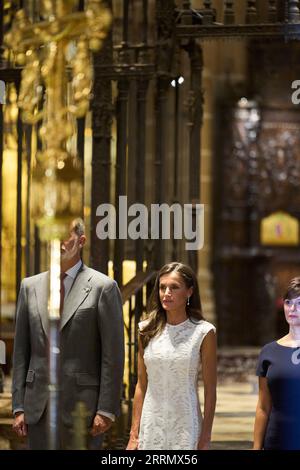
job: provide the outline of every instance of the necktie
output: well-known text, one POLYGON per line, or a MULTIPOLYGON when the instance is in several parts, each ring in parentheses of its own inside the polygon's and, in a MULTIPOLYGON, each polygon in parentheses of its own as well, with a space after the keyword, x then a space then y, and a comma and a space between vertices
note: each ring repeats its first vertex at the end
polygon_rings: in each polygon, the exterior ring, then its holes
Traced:
POLYGON ((66 278, 67 274, 65 273, 61 273, 60 278, 60 314, 62 314, 64 302, 65 290, 64 279, 66 278))

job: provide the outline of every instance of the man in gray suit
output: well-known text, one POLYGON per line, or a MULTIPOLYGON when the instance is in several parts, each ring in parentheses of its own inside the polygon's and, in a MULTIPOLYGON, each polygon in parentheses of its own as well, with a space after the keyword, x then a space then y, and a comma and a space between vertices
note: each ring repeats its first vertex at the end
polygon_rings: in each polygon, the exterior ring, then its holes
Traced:
MULTIPOLYGON (((120 399, 124 361, 124 340, 121 296, 116 282, 104 275, 84 265, 81 259, 81 251, 86 240, 82 219, 76 219, 71 224, 69 238, 61 244, 61 270, 65 275, 62 291, 64 295, 60 327, 60 419, 60 440, 61 448, 73 448, 72 421, 72 414, 78 401, 84 402, 88 413, 87 420, 87 428, 89 432, 89 448, 96 448, 99 442, 99 436, 108 430, 120 410, 120 399)), ((47 426, 48 378, 48 355, 47 289, 49 273, 45 272, 22 280, 17 307, 16 326, 13 360, 13 378, 12 395, 14 418, 13 429, 21 436, 28 435, 29 449, 47 449, 46 430, 47 426)))

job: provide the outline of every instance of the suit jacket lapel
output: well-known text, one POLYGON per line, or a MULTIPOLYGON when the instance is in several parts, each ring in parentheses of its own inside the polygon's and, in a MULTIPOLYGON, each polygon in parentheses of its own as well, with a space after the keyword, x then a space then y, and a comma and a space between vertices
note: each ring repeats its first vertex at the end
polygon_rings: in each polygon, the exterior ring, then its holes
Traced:
POLYGON ((61 329, 63 328, 75 313, 76 311, 86 298, 88 295, 92 287, 89 282, 92 276, 92 271, 88 269, 84 264, 79 271, 67 296, 65 299, 61 322, 61 329))
POLYGON ((38 279, 38 281, 35 286, 35 292, 38 310, 39 314, 40 314, 42 326, 47 337, 49 332, 48 327, 48 288, 49 272, 46 272, 41 274, 41 275, 38 279))

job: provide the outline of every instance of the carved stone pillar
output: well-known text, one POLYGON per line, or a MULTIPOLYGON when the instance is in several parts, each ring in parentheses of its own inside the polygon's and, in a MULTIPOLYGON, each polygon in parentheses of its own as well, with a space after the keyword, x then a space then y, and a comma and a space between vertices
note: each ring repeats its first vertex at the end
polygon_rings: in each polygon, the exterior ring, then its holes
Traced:
MULTIPOLYGON (((154 163, 155 167, 155 203, 160 204, 166 202, 165 183, 164 184, 165 172, 166 144, 167 99, 167 95, 170 82, 170 72, 172 65, 172 53, 174 29, 174 14, 175 4, 173 0, 156 0, 156 13, 157 27, 158 43, 156 59, 157 69, 156 94, 155 97, 156 140, 155 145, 155 159, 154 163)), ((154 268, 159 269, 165 262, 165 243, 160 234, 160 239, 154 244, 154 256, 152 262, 154 268)))
POLYGON ((296 23, 300 21, 300 15, 299 4, 299 0, 288 0, 288 21, 291 22, 296 22, 296 23))
MULTIPOLYGON (((139 79, 137 85, 137 113, 136 122, 137 126, 136 147, 136 199, 137 203, 145 203, 145 173, 146 141, 146 99, 149 81, 147 80, 139 79)), ((144 251, 144 242, 141 238, 136 241, 136 271, 140 271, 143 270, 144 251)))
MULTIPOLYGON (((91 190, 91 221, 90 234, 91 238, 90 261, 91 267, 107 274, 108 270, 109 252, 109 240, 99 240, 96 234, 96 227, 97 221, 96 214, 96 210, 99 205, 110 201, 110 177, 111 155, 111 129, 113 113, 112 98, 112 86, 111 79, 103 77, 101 73, 102 66, 106 66, 112 63, 113 59, 112 52, 112 32, 109 32, 102 50, 94 55, 94 86, 93 93, 94 97, 92 107, 92 167, 91 190)), ((112 4, 112 0, 106 0, 107 6, 111 8, 112 4)))
POLYGON ((247 0, 246 19, 246 23, 252 24, 256 22, 257 20, 257 13, 256 0, 247 0))
MULTIPOLYGON (((202 48, 193 40, 188 47, 188 51, 190 59, 191 69, 191 79, 188 103, 189 107, 189 123, 188 121, 190 139, 189 146, 189 199, 193 206, 192 219, 193 217, 193 227, 196 227, 196 204, 200 202, 200 182, 201 160, 201 131, 203 115, 203 102, 202 79, 203 61, 202 48)), ((198 253, 195 251, 188 251, 188 263, 197 274, 198 266, 198 253)))
POLYGON ((4 65, 3 62, 3 54, 4 50, 3 43, 4 25, 3 23, 4 19, 4 1, 2 0, 0 2, 0 68, 4 65))
MULTIPOLYGON (((127 164, 126 166, 127 144, 127 121, 128 103, 129 83, 127 79, 121 79, 118 83, 118 93, 116 105, 117 133, 117 146, 116 169, 116 189, 115 193, 116 201, 115 199, 116 212, 118 215, 120 211, 119 202, 119 196, 123 196, 127 194, 126 182, 127 164)), ((122 268, 124 259, 125 249, 125 241, 127 234, 120 233, 119 220, 119 216, 117 219, 116 229, 117 239, 115 240, 114 261, 114 277, 120 286, 122 286, 123 278, 122 268)))
POLYGON ((224 24, 234 24, 235 20, 235 13, 233 7, 233 0, 225 0, 224 5, 224 24))

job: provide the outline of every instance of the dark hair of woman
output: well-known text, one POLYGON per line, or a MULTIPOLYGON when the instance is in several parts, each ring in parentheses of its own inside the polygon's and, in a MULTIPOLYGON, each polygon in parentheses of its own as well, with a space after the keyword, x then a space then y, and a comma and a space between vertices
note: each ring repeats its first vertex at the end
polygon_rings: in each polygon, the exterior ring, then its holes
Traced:
POLYGON ((291 280, 286 292, 286 293, 283 298, 286 299, 290 299, 298 297, 300 297, 300 277, 296 277, 291 280))
POLYGON ((147 346, 150 340, 161 333, 166 325, 167 319, 166 313, 161 304, 159 292, 160 284, 160 278, 166 274, 175 273, 179 275, 188 289, 193 287, 193 292, 189 299, 189 305, 186 305, 186 313, 188 318, 192 321, 200 321, 204 319, 202 313, 199 289, 197 279, 192 269, 187 265, 177 262, 173 262, 163 266, 159 272, 156 278, 153 290, 150 297, 148 307, 149 316, 148 317, 149 321, 140 333, 140 337, 143 348, 147 346))

